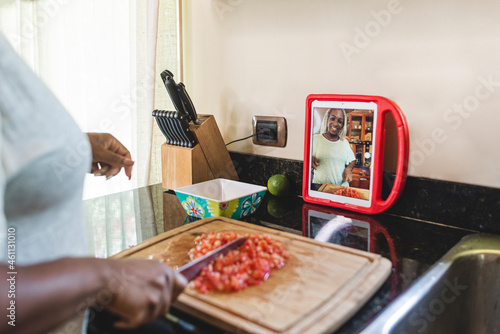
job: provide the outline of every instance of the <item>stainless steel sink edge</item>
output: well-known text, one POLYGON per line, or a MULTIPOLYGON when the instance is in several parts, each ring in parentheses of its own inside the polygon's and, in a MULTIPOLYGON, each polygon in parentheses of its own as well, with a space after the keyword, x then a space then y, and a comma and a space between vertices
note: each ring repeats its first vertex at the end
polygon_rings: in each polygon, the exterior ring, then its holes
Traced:
POLYGON ((418 303, 420 299, 420 296, 427 294, 440 279, 444 276, 450 265, 449 263, 439 262, 434 265, 419 279, 409 287, 407 291, 394 300, 372 323, 361 332, 363 334, 385 334, 392 333, 392 330, 396 324, 402 317, 413 309, 418 303))
MULTIPOLYGON (((397 298, 360 333, 366 334, 371 333, 381 334, 395 333, 399 334, 414 333, 433 333, 431 329, 427 327, 426 318, 429 325, 437 319, 428 311, 439 306, 444 309, 451 306, 455 299, 463 298, 460 302, 465 306, 464 299, 468 302, 465 290, 474 285, 477 277, 472 278, 467 276, 476 275, 480 278, 487 274, 478 271, 474 271, 474 267, 466 268, 473 263, 480 263, 488 256, 493 256, 495 260, 493 265, 489 263, 495 273, 500 266, 500 236, 485 234, 473 234, 465 237, 453 247, 425 273, 416 281, 401 295, 397 298), (463 271, 472 273, 469 275, 463 275, 463 271), (465 269, 457 270, 460 266, 465 269), (469 281, 464 282, 469 277, 469 281)), ((475 324, 465 321, 463 329, 457 324, 458 331, 466 333, 475 324)), ((493 329, 496 333, 500 333, 500 326, 497 322, 493 322, 493 329)), ((482 333, 492 330, 490 321, 489 327, 477 329, 482 333)), ((467 317, 466 313, 460 316, 467 317)))

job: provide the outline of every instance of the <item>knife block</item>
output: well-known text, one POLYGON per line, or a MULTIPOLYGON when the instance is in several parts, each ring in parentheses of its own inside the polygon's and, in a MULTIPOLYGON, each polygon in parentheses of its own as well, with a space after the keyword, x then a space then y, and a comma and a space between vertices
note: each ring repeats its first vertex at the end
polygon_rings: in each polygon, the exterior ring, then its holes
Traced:
POLYGON ((190 130, 194 133, 197 144, 192 148, 180 147, 164 143, 161 148, 162 168, 162 187, 168 189, 173 189, 217 178, 222 178, 234 180, 238 180, 238 176, 213 115, 199 115, 200 124, 194 124, 190 123, 190 130))

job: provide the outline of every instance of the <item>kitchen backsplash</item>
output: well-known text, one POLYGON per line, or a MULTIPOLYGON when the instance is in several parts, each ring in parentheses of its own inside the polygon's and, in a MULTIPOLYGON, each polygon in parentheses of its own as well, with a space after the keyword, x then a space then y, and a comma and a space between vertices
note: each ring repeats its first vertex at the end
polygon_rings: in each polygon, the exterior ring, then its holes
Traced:
MULTIPOLYGON (((390 214, 440 224, 482 232, 500 234, 500 189, 415 177, 408 177, 402 195, 394 205, 382 214, 390 214)), ((241 181, 267 186, 267 179, 274 174, 285 174, 291 183, 291 190, 293 194, 302 196, 302 188, 303 162, 298 160, 291 160, 258 155, 229 152, 241 181)), ((384 174, 383 192, 382 197, 387 196, 390 190, 390 185, 394 175, 390 173, 384 174)))

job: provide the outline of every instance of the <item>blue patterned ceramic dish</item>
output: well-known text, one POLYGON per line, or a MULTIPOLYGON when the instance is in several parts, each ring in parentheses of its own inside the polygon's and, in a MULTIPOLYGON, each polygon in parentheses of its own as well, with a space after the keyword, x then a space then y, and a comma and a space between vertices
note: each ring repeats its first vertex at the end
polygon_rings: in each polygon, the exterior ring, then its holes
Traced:
POLYGON ((255 212, 262 202, 267 189, 266 187, 242 182, 219 178, 175 189, 176 194, 183 207, 190 216, 198 218, 217 217, 222 216, 237 219, 247 216, 255 212))

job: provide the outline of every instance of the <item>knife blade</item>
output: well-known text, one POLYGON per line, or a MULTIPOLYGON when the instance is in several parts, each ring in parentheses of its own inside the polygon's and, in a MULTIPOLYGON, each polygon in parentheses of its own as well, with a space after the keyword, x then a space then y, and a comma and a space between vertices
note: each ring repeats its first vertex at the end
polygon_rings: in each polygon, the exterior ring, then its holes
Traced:
POLYGON ((179 268, 179 269, 176 271, 182 275, 189 281, 193 280, 199 273, 203 267, 207 266, 213 261, 222 255, 223 256, 232 250, 238 249, 239 247, 243 245, 248 238, 243 237, 234 240, 210 252, 199 258, 194 260, 179 268))

